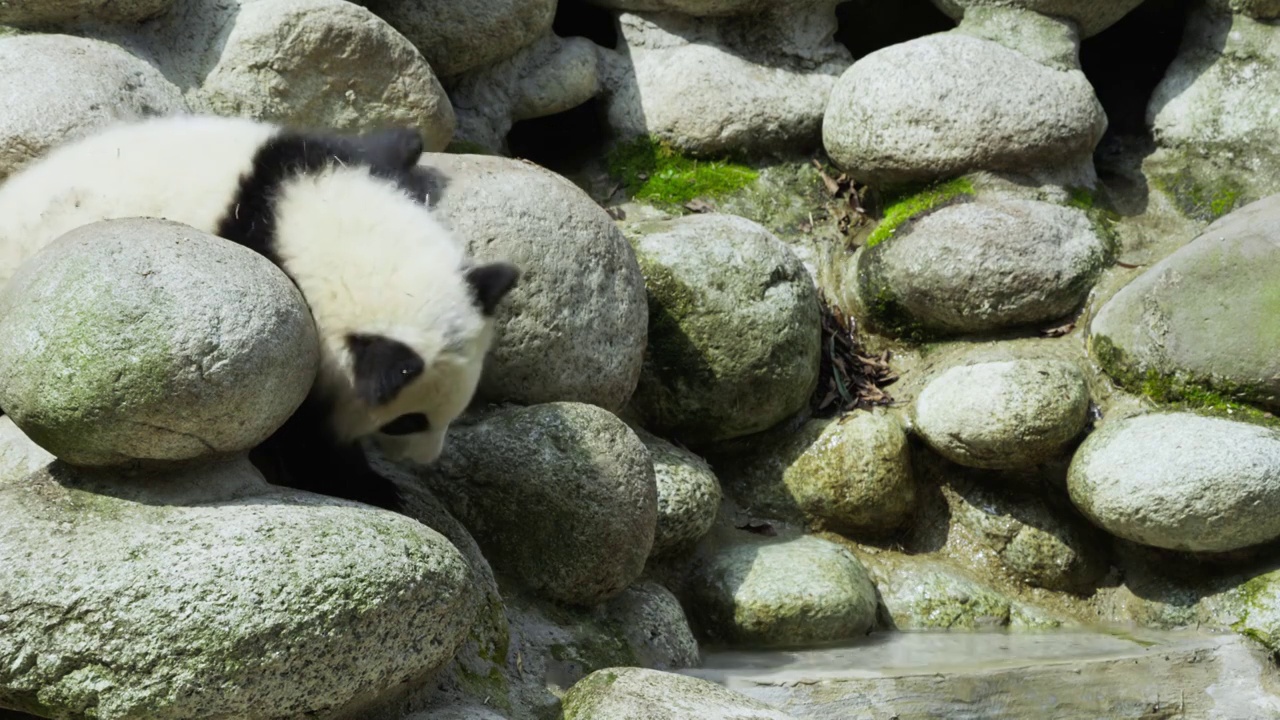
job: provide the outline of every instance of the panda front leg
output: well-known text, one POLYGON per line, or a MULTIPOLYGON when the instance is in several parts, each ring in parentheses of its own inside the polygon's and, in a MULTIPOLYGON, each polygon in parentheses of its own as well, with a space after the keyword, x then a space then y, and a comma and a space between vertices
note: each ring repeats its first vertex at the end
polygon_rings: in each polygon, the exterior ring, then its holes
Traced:
POLYGON ((263 446, 266 455, 273 459, 277 472, 269 480, 273 483, 297 489, 355 501, 395 511, 401 511, 401 497, 393 481, 377 473, 370 465, 358 443, 339 443, 328 429, 327 414, 318 402, 309 398, 294 414, 263 446))

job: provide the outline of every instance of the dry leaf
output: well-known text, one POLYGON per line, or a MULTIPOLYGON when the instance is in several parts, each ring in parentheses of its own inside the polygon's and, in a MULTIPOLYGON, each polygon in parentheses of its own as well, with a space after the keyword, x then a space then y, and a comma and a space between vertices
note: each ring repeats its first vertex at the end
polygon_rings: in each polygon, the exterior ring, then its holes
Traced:
POLYGON ((695 213, 706 213, 713 212, 717 209, 714 204, 703 198, 695 198, 684 204, 684 208, 695 213))

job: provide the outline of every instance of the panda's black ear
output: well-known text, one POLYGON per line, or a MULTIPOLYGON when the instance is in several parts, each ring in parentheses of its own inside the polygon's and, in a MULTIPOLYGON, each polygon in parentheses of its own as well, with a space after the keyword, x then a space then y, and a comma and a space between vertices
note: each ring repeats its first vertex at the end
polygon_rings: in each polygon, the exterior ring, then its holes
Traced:
POLYGON ((415 167, 424 151, 424 143, 418 130, 413 128, 394 128, 374 131, 360 135, 357 141, 362 155, 374 170, 384 173, 396 173, 415 167))
POLYGON ((471 267, 466 274, 466 278, 474 291, 477 303, 486 316, 492 316, 498 304, 515 285, 521 272, 513 264, 502 262, 495 262, 471 267))
POLYGON ((381 335, 369 334, 349 334, 346 339, 353 361, 354 388, 358 397, 368 405, 379 406, 390 401, 407 385, 424 372, 425 364, 421 356, 403 343, 381 335))

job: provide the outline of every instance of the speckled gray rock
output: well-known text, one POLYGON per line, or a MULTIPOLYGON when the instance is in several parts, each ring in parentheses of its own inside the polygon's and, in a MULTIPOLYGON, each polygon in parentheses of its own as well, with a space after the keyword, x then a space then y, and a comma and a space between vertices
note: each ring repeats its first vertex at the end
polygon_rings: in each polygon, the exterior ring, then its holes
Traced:
POLYGON ((629 227, 648 290, 650 326, 643 373, 632 404, 650 430, 694 446, 763 431, 804 407, 817 383, 821 337, 819 307, 813 282, 798 258, 784 244, 756 222, 730 215, 702 214, 629 227))
POLYGON ((1113 535, 1142 544, 1174 550, 1223 551, 1239 549, 1280 537, 1280 432, 1246 423, 1185 413, 1161 413, 1130 418, 1106 424, 1086 440, 1072 461, 1067 483, 1072 501, 1089 519, 1113 535))
POLYGON ((1230 12, 1242 14, 1260 20, 1268 20, 1280 17, 1280 0, 1207 0, 1206 6, 1220 12, 1230 12))
POLYGON ((952 527, 964 526, 982 543, 999 554, 1001 563, 1017 578, 1032 586, 1082 594, 1092 592, 1110 568, 1104 534, 1072 514, 1051 506, 1035 492, 1013 494, 1006 488, 990 488, 981 482, 951 481, 943 491, 956 499, 950 506, 952 527))
POLYGON ((1087 163, 1106 126, 1106 116, 1083 72, 1053 69, 1000 44, 959 33, 941 33, 887 47, 861 58, 840 77, 832 92, 823 123, 824 146, 834 161, 859 179, 875 183, 933 180, 979 170, 1030 172, 1087 163))
POLYGON ((169 8, 173 0, 7 0, 0 4, 0 25, 46 29, 50 27, 86 21, 113 23, 140 22, 162 13, 169 8))
POLYGON ((989 7, 1012 6, 1034 11, 1045 15, 1071 19, 1079 25, 1083 37, 1088 37, 1106 29, 1140 4, 1143 0, 934 0, 934 4, 954 18, 961 19, 970 10, 989 7))
POLYGON ((310 127, 357 129, 397 125, 419 128, 429 151, 443 149, 452 137, 456 119, 447 95, 421 53, 389 25, 363 7, 341 0, 259 0, 226 6, 224 22, 231 23, 215 59, 195 94, 215 114, 243 116, 310 127))
POLYGON ((722 490, 716 475, 701 457, 637 428, 637 435, 646 445, 653 463, 657 486, 658 510, 652 556, 670 554, 690 547, 706 534, 714 522, 722 497, 722 490))
POLYGON ((16 482, 31 473, 42 468, 55 460, 54 456, 28 439, 7 416, 0 416, 0 486, 16 482))
POLYGON ((538 595, 574 604, 597 604, 617 594, 640 575, 651 549, 656 521, 657 496, 652 464, 646 447, 627 426, 607 411, 585 404, 553 403, 497 411, 472 424, 452 428, 440 462, 423 473, 427 483, 470 530, 495 568, 514 575, 538 595))
POLYGON ((972 7, 964 12, 964 18, 954 31, 992 41, 1017 51, 1049 67, 1063 71, 1079 70, 1080 31, 1077 24, 1065 18, 1045 15, 1015 6, 1000 5, 972 7))
POLYGON ((855 412, 836 419, 810 421, 798 429, 782 426, 766 434, 743 439, 713 458, 730 494, 744 506, 770 516, 800 519, 831 531, 858 536, 884 536, 900 528, 916 508, 917 486, 912 474, 906 431, 896 415, 878 410, 855 412))
POLYGON ((1038 631, 1057 628, 1069 623, 1014 599, 957 568, 931 559, 886 553, 871 570, 885 611, 893 628, 899 630, 969 630, 1002 628, 1038 631))
POLYGON ((593 673, 574 685, 564 697, 563 720, 600 720, 606 718, 644 718, 650 720, 793 720, 793 716, 707 680, 642 668, 611 668, 593 673))
POLYGON ((1090 346, 1105 369, 1114 375, 1144 378, 1149 372, 1208 385, 1280 410, 1280 307, 1275 288, 1280 286, 1280 194, 1252 203, 1210 225, 1202 234, 1146 270, 1112 297, 1098 312, 1090 327, 1090 346))
MULTIPOLYGON (((152 66, 116 46, 93 39, 60 35, 31 34, 0 38, 0 97, 6 98, 0 110, 0 179, 66 140, 85 135, 115 121, 186 111, 181 91, 152 66)), ((57 5, 49 0, 36 0, 41 7, 57 5)))
POLYGON ((686 605, 696 630, 711 642, 760 646, 794 646, 862 637, 874 626, 876 612, 876 591, 864 567, 850 551, 829 541, 810 536, 786 540, 759 540, 738 532, 739 537, 727 543, 707 543, 691 569, 687 585, 686 605))
POLYGON ((448 78, 473 69, 487 66, 509 57, 550 31, 556 8, 556 0, 479 0, 440 2, 407 2, 403 0, 366 0, 365 5, 385 19, 424 53, 433 68, 440 76, 448 78))
POLYGON ((894 329, 915 328, 934 333, 984 332, 1057 320, 1073 312, 1085 299, 1110 254, 1107 245, 1097 235, 1087 215, 1080 210, 1032 200, 1009 199, 988 201, 961 202, 919 217, 887 239, 861 253, 856 264, 856 291, 859 305, 879 325, 894 329))
POLYGON ((342 709, 361 717, 357 704, 403 683, 420 682, 450 658, 472 622, 473 583, 464 559, 444 537, 404 516, 343 501, 269 486, 245 459, 170 475, 123 478, 84 474, 58 462, 18 484, 0 485, 0 565, 5 579, 0 602, 0 705, 54 717, 186 719, 201 717, 269 717, 328 716, 342 709))
POLYGON ((790 3, 773 0, 592 0, 592 4, 605 7, 634 12, 668 12, 693 17, 712 17, 750 14, 768 9, 772 5, 785 5, 790 3))
POLYGON ((478 394, 483 400, 529 404, 564 400, 589 403, 611 410, 621 409, 637 385, 646 342, 648 313, 643 278, 632 249, 607 213, 581 190, 562 177, 535 165, 505 158, 474 155, 427 154, 421 163, 445 178, 432 198, 437 211, 465 242, 470 253, 479 261, 506 260, 522 268, 520 282, 499 308, 496 324, 501 335, 488 359, 478 394))
POLYGON ((0 294, 0 406, 31 439, 69 464, 102 466, 151 461, 176 461, 241 452, 256 446, 285 422, 308 394, 319 362, 314 324, 299 291, 275 265, 249 249, 176 223, 151 219, 121 219, 92 224, 70 231, 23 264, 0 294))
POLYGON ((674 670, 697 666, 699 662, 699 648, 684 611, 675 595, 657 582, 639 582, 626 589, 604 606, 604 617, 619 629, 638 666, 659 670, 674 670))
MULTIPOLYGON (((1280 94, 1280 30, 1273 22, 1256 20, 1245 14, 1229 14, 1207 8, 1193 9, 1188 18, 1180 50, 1152 94, 1147 107, 1146 119, 1159 149, 1151 158, 1149 173, 1164 179, 1163 185, 1191 184, 1191 191, 1181 204, 1191 214, 1209 218, 1221 213, 1213 206, 1240 196, 1252 199, 1280 192, 1280 131, 1272 121, 1275 104, 1268 99, 1280 94)), ((1279 5, 1256 8, 1270 18, 1279 5)))
POLYGON ((623 136, 652 135, 690 152, 716 154, 735 152, 774 152, 812 147, 821 137, 821 125, 831 88, 852 60, 847 50, 832 38, 836 27, 835 0, 795 0, 761 7, 762 13, 744 18, 695 18, 674 14, 641 15, 624 13, 619 18, 621 54, 601 53, 607 65, 605 102, 608 125, 623 136))
POLYGON ((1074 363, 1040 358, 961 365, 944 370, 923 389, 913 408, 915 430, 941 456, 965 466, 993 469, 1009 469, 1032 466, 1058 456, 1087 425, 1090 395, 1083 375, 1074 363))

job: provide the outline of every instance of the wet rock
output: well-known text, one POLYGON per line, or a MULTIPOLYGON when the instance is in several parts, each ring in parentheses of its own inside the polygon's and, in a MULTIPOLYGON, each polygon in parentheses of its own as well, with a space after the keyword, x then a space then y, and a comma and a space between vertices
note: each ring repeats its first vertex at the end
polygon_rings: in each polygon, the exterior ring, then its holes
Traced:
POLYGON ((1280 537, 1280 432, 1246 423, 1185 413, 1159 413, 1110 422, 1091 435, 1076 453, 1067 479, 1072 501, 1089 519, 1112 534, 1137 543, 1174 550, 1223 551, 1239 549, 1280 537))
POLYGON ((876 325, 900 334, 910 331, 940 334, 988 332, 1057 320, 1075 311, 1086 298, 1098 274, 1111 256, 1107 246, 1096 234, 1087 215, 1079 210, 1037 201, 1009 199, 958 203, 918 217, 886 240, 862 252, 856 264, 856 289, 858 304, 876 325))
POLYGON ((260 716, 266 707, 277 717, 358 712, 361 701, 407 682, 422 682, 452 656, 472 622, 472 579, 462 555, 441 535, 401 515, 334 499, 269 486, 244 459, 174 474, 121 477, 84 473, 58 462, 16 484, 0 484, 0 562, 5 579, 0 599, 0 706, 56 717, 150 718, 235 717, 260 716))
POLYGON ((657 484, 658 512, 652 555, 656 556, 670 554, 690 547, 707 533, 714 522, 722 497, 721 487, 716 475, 702 458, 642 430, 637 430, 637 434, 647 447, 652 459, 657 484))
POLYGON ((275 265, 251 250, 176 223, 151 219, 122 219, 91 224, 68 233, 25 262, 0 293, 0 395, 0 406, 32 440, 64 461, 77 465, 104 466, 156 461, 182 461, 244 452, 260 443, 285 422, 309 392, 318 362, 318 345, 312 320, 299 291, 275 265))
MULTIPOLYGON (((6 99, 0 111, 0 179, 65 141, 88 134, 118 120, 175 113, 187 110, 181 91, 152 66, 116 46, 93 39, 60 35, 31 34, 0 38, 0 94, 6 99)), ((56 10, 60 3, 39 0, 31 3, 6 3, 0 7, 0 18, 7 8, 41 7, 56 10)), ((135 3, 95 2, 91 4, 127 8, 135 3)))
POLYGON ((478 394, 483 400, 529 404, 557 401, 590 403, 611 410, 621 409, 636 388, 648 333, 644 281, 633 251, 608 214, 586 194, 564 178, 531 164, 500 157, 470 155, 428 154, 421 164, 442 178, 432 197, 435 208, 458 234, 477 261, 508 260, 522 269, 522 278, 499 307, 496 324, 501 334, 487 361, 478 394))
POLYGON ((1176 394, 1186 382, 1203 385, 1280 410, 1280 320, 1274 288, 1280 285, 1280 236, 1275 229, 1280 220, 1280 194, 1255 202, 1210 225, 1201 235, 1152 266, 1118 292, 1098 312, 1091 325, 1090 347, 1108 372, 1132 387, 1147 381, 1152 372, 1176 394))
POLYGON ((395 125, 419 128, 429 151, 444 149, 453 135, 455 119, 451 103, 428 63, 403 36, 362 6, 340 0, 259 0, 222 5, 223 15, 214 19, 230 26, 218 47, 217 56, 203 60, 211 63, 195 94, 215 114, 243 116, 301 126, 344 129, 363 129, 395 125))
POLYGON ((876 184, 936 180, 976 170, 1035 172, 1087 163, 1106 126, 1106 116, 1083 72, 1053 69, 997 43, 957 33, 941 33, 887 47, 861 58, 840 77, 832 92, 823 123, 824 146, 834 161, 859 179, 876 184))
POLYGON ((698 720, 709 718, 720 720, 793 720, 792 716, 706 680, 641 668, 612 668, 598 671, 576 683, 564 697, 563 720, 593 720, 601 718, 645 718, 649 720, 698 720))
POLYGON ((865 635, 876 622, 876 590, 861 563, 847 549, 825 540, 806 536, 789 540, 736 539, 727 543, 708 543, 694 565, 688 582, 686 604, 695 627, 710 642, 759 646, 794 646, 856 638, 865 635))
POLYGON ((573 604, 592 605, 615 596, 640 575, 651 549, 657 517, 657 496, 653 468, 647 449, 627 426, 605 410, 584 404, 554 403, 496 411, 471 424, 452 428, 439 464, 422 472, 427 484, 474 535, 495 569, 512 574, 537 595, 573 604))
POLYGON ((934 0, 934 4, 954 18, 968 18, 968 13, 974 10, 995 7, 1012 7, 1029 10, 1045 15, 1073 20, 1079 26, 1082 37, 1095 35, 1113 24, 1139 5, 1142 0, 1015 0, 1011 3, 1007 0, 934 0))
POLYGON ((859 536, 884 536, 899 528, 916 508, 917 488, 911 469, 907 435, 898 417, 884 411, 859 411, 834 419, 809 421, 797 430, 784 426, 762 436, 747 438, 726 448, 715 459, 729 492, 743 505, 768 516, 801 519, 830 531, 859 536))
POLYGON ((1010 469, 1032 466, 1059 456, 1084 429, 1088 421, 1090 395, 1083 375, 1073 362, 1044 359, 1026 359, 954 366, 938 374, 919 395, 913 408, 916 432, 939 454, 961 465, 991 469, 1010 469))
POLYGON ((757 223, 736 216, 705 214, 636 225, 629 228, 648 290, 650 331, 642 375, 632 405, 648 429, 694 446, 763 431, 803 408, 817 383, 821 332, 816 289, 799 259, 779 240, 757 223))

